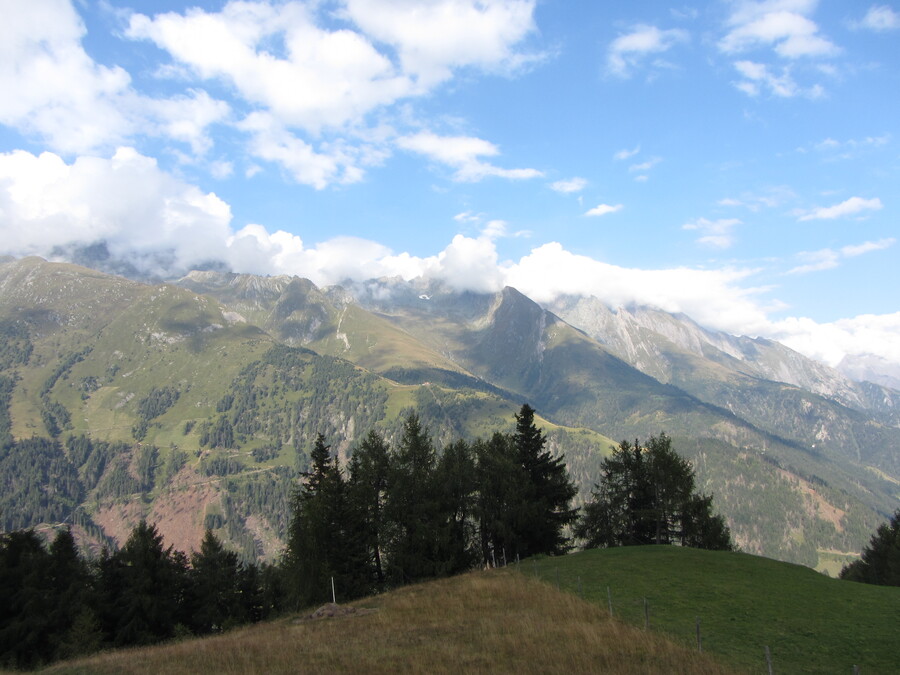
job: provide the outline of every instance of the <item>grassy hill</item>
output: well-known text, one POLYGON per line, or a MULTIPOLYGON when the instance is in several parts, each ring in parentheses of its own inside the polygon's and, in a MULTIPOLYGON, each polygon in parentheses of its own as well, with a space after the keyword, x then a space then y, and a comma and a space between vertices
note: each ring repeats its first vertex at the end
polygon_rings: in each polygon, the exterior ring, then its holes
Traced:
POLYGON ((703 649, 726 663, 755 672, 765 672, 764 647, 770 647, 775 673, 852 673, 855 664, 865 673, 892 673, 900 667, 896 651, 900 613, 900 588, 870 586, 828 578, 804 567, 740 553, 714 552, 662 546, 591 550, 559 558, 549 558, 521 563, 520 571, 577 594, 607 610, 610 596, 614 615, 633 625, 644 626, 644 597, 648 601, 651 626, 684 645, 696 646, 696 620, 700 619, 703 649))
POLYGON ((482 572, 411 586, 342 606, 345 616, 311 620, 305 613, 207 638, 103 654, 50 667, 52 673, 355 672, 555 672, 674 673, 766 672, 765 647, 769 647, 776 673, 852 673, 855 664, 865 673, 897 672, 896 639, 900 616, 900 589, 870 586, 830 579, 803 567, 739 553, 710 552, 676 547, 633 547, 583 552, 562 557, 528 560, 503 570, 482 572), (648 602, 651 631, 644 631, 644 598, 648 602), (697 651, 696 620, 700 619, 703 653, 697 651), (607 610, 612 598, 613 620, 607 610))
POLYGON ((43 673, 295 673, 300 672, 427 673, 490 672, 547 673, 607 672, 612 673, 730 673, 709 656, 678 645, 662 636, 609 619, 605 610, 526 576, 492 570, 413 586, 353 603, 350 607, 376 611, 315 620, 291 617, 206 639, 186 641, 154 647, 117 651, 54 666, 43 673))

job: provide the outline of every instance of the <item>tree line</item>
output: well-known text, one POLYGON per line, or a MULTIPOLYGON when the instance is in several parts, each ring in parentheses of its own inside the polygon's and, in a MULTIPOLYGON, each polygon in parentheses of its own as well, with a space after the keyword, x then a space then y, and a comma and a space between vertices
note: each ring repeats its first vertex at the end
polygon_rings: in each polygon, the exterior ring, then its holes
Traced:
POLYGON ((730 536, 722 518, 711 513, 711 498, 694 495, 693 470, 674 452, 667 437, 652 438, 647 448, 624 442, 603 463, 600 481, 582 515, 571 505, 576 492, 563 457, 552 457, 543 431, 536 426, 533 407, 521 406, 513 433, 495 433, 485 440, 451 442, 440 453, 415 414, 408 415, 393 447, 377 431, 371 431, 352 449, 345 467, 331 451, 323 434, 316 437, 309 464, 291 500, 286 551, 276 566, 243 562, 208 530, 198 551, 188 556, 165 545, 155 526, 141 521, 118 551, 105 550, 98 560, 86 561, 79 556, 71 532, 61 531, 47 548, 32 530, 13 532, 0 537, 0 666, 29 667, 106 647, 147 644, 182 635, 202 635, 336 598, 340 602, 420 580, 456 574, 482 565, 500 566, 535 555, 560 555, 573 548, 573 536, 592 546, 669 543, 710 548, 731 548, 730 536))

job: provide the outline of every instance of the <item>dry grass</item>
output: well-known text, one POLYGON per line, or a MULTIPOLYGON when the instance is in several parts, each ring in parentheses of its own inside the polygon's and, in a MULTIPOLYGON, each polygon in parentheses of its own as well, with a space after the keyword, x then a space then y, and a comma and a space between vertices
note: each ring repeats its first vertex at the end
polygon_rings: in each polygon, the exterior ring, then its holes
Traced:
POLYGON ((547 673, 599 672, 622 673, 730 673, 707 656, 680 647, 661 637, 609 619, 602 609, 526 576, 501 572, 475 572, 460 577, 407 587, 395 592, 353 603, 358 607, 377 608, 375 613, 303 622, 293 617, 205 639, 191 640, 149 648, 125 650, 60 664, 46 671, 56 673, 292 673, 303 672, 434 673, 486 672, 547 673))

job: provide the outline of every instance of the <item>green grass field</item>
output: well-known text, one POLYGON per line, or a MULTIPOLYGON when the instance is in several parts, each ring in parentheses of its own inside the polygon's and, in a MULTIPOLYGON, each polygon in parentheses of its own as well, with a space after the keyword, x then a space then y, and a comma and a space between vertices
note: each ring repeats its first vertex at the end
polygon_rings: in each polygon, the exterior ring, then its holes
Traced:
POLYGON ((696 620, 700 619, 703 649, 730 664, 756 672, 766 672, 765 647, 769 646, 775 673, 852 673, 855 664, 865 673, 900 673, 900 588, 869 586, 830 578, 804 567, 740 553, 714 552, 666 546, 591 550, 563 557, 524 561, 517 567, 522 574, 533 575, 606 608, 611 596, 614 615, 642 628, 645 622, 644 597, 648 602, 651 627, 696 648, 696 620))

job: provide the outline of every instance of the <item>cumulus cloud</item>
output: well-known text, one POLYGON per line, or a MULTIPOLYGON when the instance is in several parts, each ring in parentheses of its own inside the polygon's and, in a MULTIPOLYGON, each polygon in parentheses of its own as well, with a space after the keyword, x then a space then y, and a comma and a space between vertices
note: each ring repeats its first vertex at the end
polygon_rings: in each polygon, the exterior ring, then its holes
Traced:
POLYGON ((662 30, 654 26, 638 24, 628 33, 618 36, 610 45, 607 52, 607 71, 616 76, 624 78, 630 77, 633 71, 645 62, 648 56, 665 52, 680 43, 688 41, 689 35, 686 31, 679 29, 662 30))
POLYGON ((587 185, 587 180, 580 177, 573 177, 575 178, 556 181, 551 184, 550 188, 555 191, 564 194, 568 194, 578 192, 584 189, 587 185))
POLYGON ((224 119, 229 113, 228 105, 209 96, 206 92, 194 91, 171 98, 154 98, 140 95, 133 89, 130 75, 120 67, 99 65, 87 53, 81 44, 87 30, 69 0, 32 0, 31 2, 10 4, 0 25, 0 90, 8 94, 0 98, 0 122, 41 138, 53 149, 69 154, 87 153, 129 142, 139 135, 161 136, 189 144, 193 152, 201 154, 211 146, 207 127, 224 119))
POLYGON ((603 203, 587 211, 584 215, 593 217, 598 216, 602 216, 617 212, 624 208, 623 204, 611 205, 603 203))
MULTIPOLYGON (((500 263, 495 241, 509 233, 506 221, 489 220, 475 238, 459 234, 437 255, 422 257, 394 251, 375 241, 343 236, 310 245, 294 234, 251 223, 235 231, 229 205, 211 192, 205 192, 161 170, 153 159, 125 146, 109 158, 81 157, 69 163, 54 153, 32 154, 22 150, 0 155, 0 237, 6 253, 43 255, 103 243, 113 256, 126 260, 147 274, 177 275, 200 263, 221 261, 236 272, 300 275, 322 285, 386 276, 439 278, 456 289, 490 293, 510 284, 538 301, 549 301, 561 294, 592 294, 614 307, 631 303, 651 305, 672 312, 684 312, 706 326, 733 333, 766 336, 782 340, 800 352, 835 363, 848 354, 872 353, 900 362, 896 337, 900 315, 858 318, 822 325, 801 317, 772 322, 755 289, 747 286, 754 269, 640 269, 620 267, 568 251, 557 241, 537 246, 517 261, 500 263)), ((807 261, 810 265, 864 254, 894 245, 894 238, 848 246, 807 261)), ((462 222, 482 217, 460 213, 462 222)), ((712 226, 728 229, 727 220, 712 226)), ((696 221, 697 230, 707 221, 696 221)))
POLYGON ((341 126, 364 115, 372 109, 413 93, 414 84, 362 35, 350 30, 329 30, 320 28, 310 6, 295 2, 278 5, 265 2, 228 2, 220 13, 194 9, 182 14, 171 12, 151 17, 140 14, 131 16, 127 32, 130 38, 151 40, 201 80, 219 79, 234 87, 241 97, 268 110, 282 124, 293 125, 315 133, 328 126, 341 126), (279 39, 283 41, 283 54, 269 46, 279 39))
POLYGON ((491 157, 499 155, 499 150, 494 144, 479 138, 467 136, 441 136, 427 131, 399 138, 396 144, 403 149, 423 155, 436 162, 450 167, 455 170, 454 180, 462 182, 476 182, 491 176, 516 180, 536 178, 542 176, 542 172, 532 168, 518 169, 504 169, 482 160, 481 157, 491 157))
POLYGON ((877 198, 866 199, 854 196, 838 204, 828 207, 820 207, 804 212, 797 212, 799 221, 805 221, 821 219, 835 219, 843 217, 855 215, 865 211, 876 210, 880 210, 883 206, 881 200, 877 198))
POLYGON ((718 248, 722 249, 729 248, 734 243, 733 228, 743 222, 738 219, 734 218, 711 221, 705 218, 701 218, 694 221, 683 225, 681 229, 699 231, 701 235, 697 240, 697 243, 714 248, 718 248))
POLYGON ((539 56, 522 54, 515 47, 535 29, 533 18, 535 0, 489 0, 478 2, 462 0, 347 0, 342 14, 377 42, 389 45, 397 51, 402 70, 420 86, 430 87, 449 78, 454 68, 473 66, 488 69, 514 69, 523 63, 539 56))
POLYGON ((151 274, 167 271, 151 268, 158 253, 171 254, 173 265, 180 268, 224 257, 224 243, 230 232, 231 211, 229 205, 212 193, 206 193, 160 170, 155 160, 123 146, 111 158, 81 157, 69 164, 56 154, 46 152, 36 156, 23 150, 0 155, 0 210, 4 215, 0 225, 5 251, 14 255, 50 255, 54 249, 105 243, 113 255, 131 260, 138 268, 151 274))
POLYGON ((900 14, 887 5, 873 5, 869 9, 864 17, 860 20, 853 23, 854 27, 880 32, 884 32, 900 28, 900 14))

